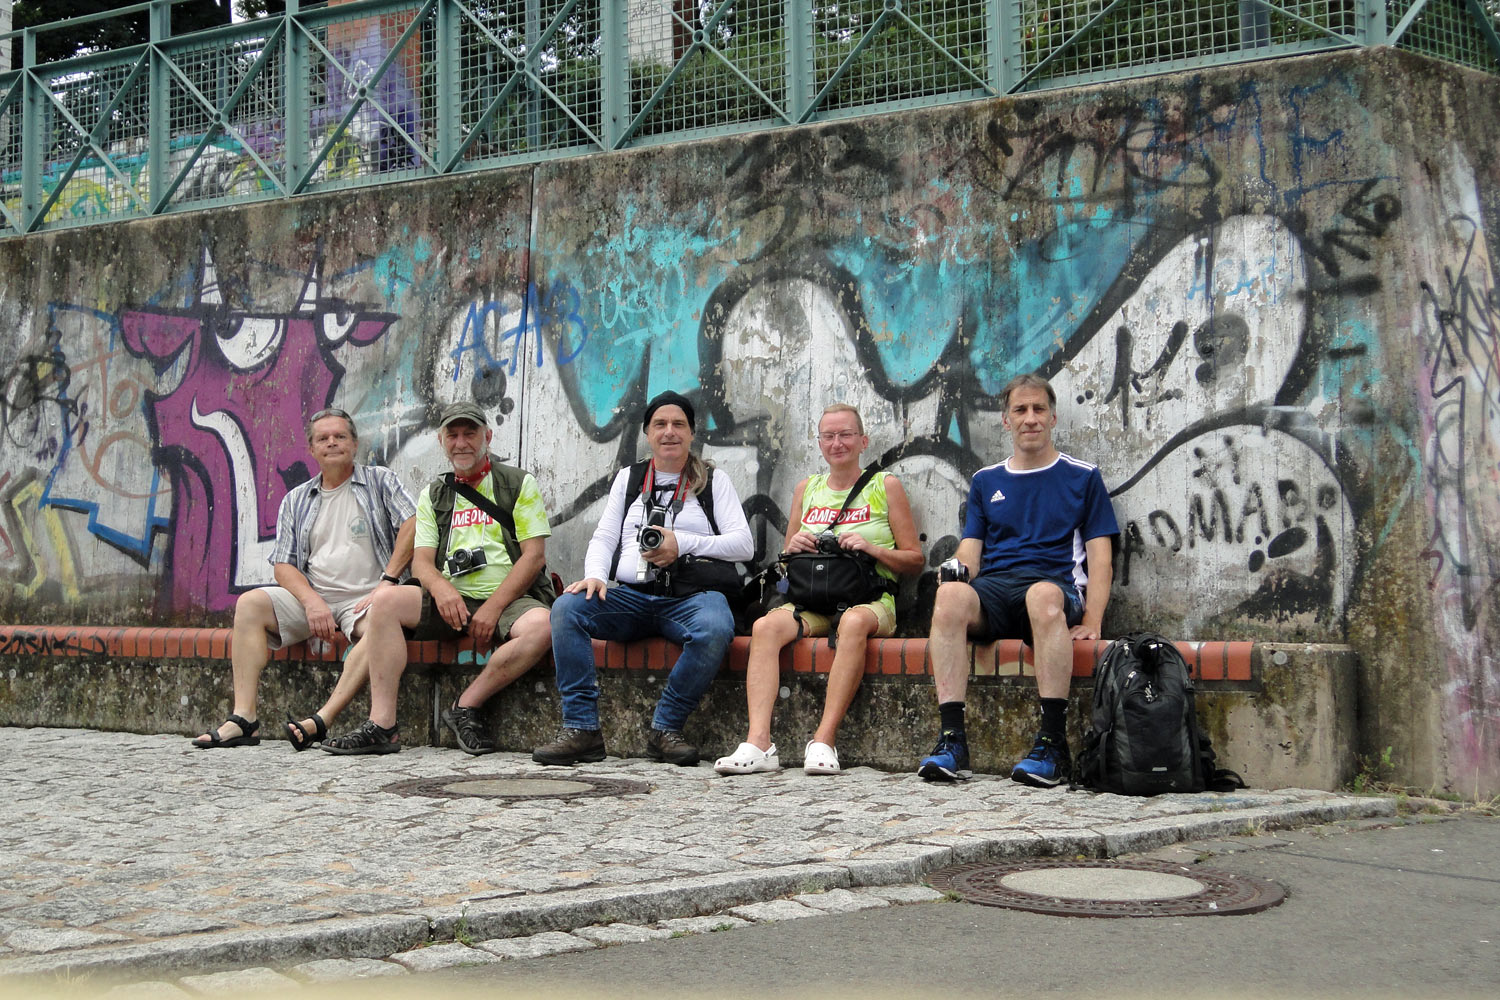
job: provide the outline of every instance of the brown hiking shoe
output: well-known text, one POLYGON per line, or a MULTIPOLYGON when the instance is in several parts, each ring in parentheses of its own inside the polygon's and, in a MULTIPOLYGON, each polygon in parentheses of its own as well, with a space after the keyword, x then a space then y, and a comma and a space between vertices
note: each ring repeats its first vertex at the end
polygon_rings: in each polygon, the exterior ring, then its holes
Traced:
POLYGON ((647 746, 647 756, 652 759, 681 766, 695 766, 699 761, 699 748, 687 741, 681 732, 651 729, 648 735, 647 746))
POLYGON ((535 748, 532 757, 534 762, 549 765, 570 765, 578 763, 602 761, 606 757, 604 741, 600 730, 584 730, 565 727, 559 731, 557 739, 548 744, 535 748))

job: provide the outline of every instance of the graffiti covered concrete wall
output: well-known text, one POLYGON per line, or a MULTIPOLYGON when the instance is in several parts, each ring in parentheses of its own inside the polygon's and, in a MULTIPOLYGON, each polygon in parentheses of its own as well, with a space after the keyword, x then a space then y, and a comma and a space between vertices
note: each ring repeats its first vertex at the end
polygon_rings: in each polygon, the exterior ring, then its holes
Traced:
MULTIPOLYGON (((333 403, 356 414, 365 451, 418 487, 439 467, 432 417, 446 401, 473 396, 495 417, 496 452, 537 472, 555 523, 548 559, 563 576, 575 576, 613 469, 640 452, 640 404, 667 386, 698 395, 702 447, 735 481, 769 554, 776 547, 793 484, 817 465, 813 421, 836 398, 861 405, 878 455, 907 485, 933 568, 953 550, 968 475, 1008 451, 995 393, 1014 373, 1042 370, 1060 392, 1059 443, 1102 468, 1125 530, 1108 627, 1152 627, 1182 636, 1354 642, 1364 662, 1367 750, 1390 746, 1409 779, 1494 790, 1500 783, 1500 670, 1496 665, 1497 331, 1496 83, 1389 51, 1370 51, 921 112, 40 237, 0 245, 0 313, 8 327, 0 408, 0 603, 10 621, 224 621, 237 593, 266 581, 277 502, 311 468, 300 433, 307 414, 333 403), (1404 110, 1411 87, 1442 95, 1424 118, 1404 110)), ((901 595, 909 629, 921 632, 933 585, 931 569, 901 595)))

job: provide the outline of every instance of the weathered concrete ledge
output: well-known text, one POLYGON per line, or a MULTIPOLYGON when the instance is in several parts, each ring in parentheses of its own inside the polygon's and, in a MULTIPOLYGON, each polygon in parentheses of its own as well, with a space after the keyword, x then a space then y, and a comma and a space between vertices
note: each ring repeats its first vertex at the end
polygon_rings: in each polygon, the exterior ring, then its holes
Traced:
MULTIPOLYGON (((227 713, 229 630, 0 626, 0 725, 79 727, 146 733, 198 733, 227 713)), ((1338 788, 1355 769, 1357 656, 1342 644, 1179 643, 1197 676, 1200 717, 1221 761, 1258 787, 1338 788)), ((938 727, 924 639, 891 639, 870 643, 865 680, 840 733, 841 760, 896 771, 908 769, 928 750, 938 727)), ((969 691, 971 752, 976 771, 1003 772, 1028 748, 1036 725, 1030 649, 1010 640, 974 647, 969 691)), ((606 739, 611 753, 633 755, 644 750, 644 725, 678 649, 662 639, 629 644, 596 642, 606 739)), ((467 643, 412 642, 398 704, 406 743, 454 745, 437 718, 480 668, 467 643)), ((285 714, 306 715, 322 703, 339 673, 341 646, 278 650, 263 676, 261 698, 262 737, 280 738, 285 714)), ((832 652, 824 640, 801 640, 783 654, 782 692, 773 729, 787 764, 800 759, 800 749, 817 725, 832 652)), ((550 668, 546 663, 498 698, 489 711, 501 748, 522 751, 549 739, 561 715, 550 668)), ((728 751, 743 737, 746 638, 736 638, 723 670, 691 723, 692 734, 711 756, 728 751)), ((1087 725, 1093 666, 1106 644, 1082 641, 1075 644, 1072 728, 1076 740, 1087 725)), ((368 708, 362 696, 342 721, 352 725, 368 708)))

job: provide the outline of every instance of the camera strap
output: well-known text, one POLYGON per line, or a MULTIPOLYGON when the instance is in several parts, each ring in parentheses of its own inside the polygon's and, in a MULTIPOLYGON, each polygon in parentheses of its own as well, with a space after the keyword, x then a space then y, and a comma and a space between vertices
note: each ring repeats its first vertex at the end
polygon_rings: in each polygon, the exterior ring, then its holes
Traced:
MULTIPOLYGON (((510 513, 502 509, 471 486, 455 479, 453 483, 454 493, 463 497, 494 520, 507 534, 507 550, 510 549, 510 539, 514 539, 516 535, 514 520, 510 513)), ((512 556, 513 564, 516 557, 512 556)))
MULTIPOLYGON (((654 460, 650 460, 647 465, 640 492, 644 511, 648 513, 656 504, 656 493, 654 460)), ((685 467, 680 475, 671 500, 668 505, 674 518, 680 513, 685 502, 687 491, 687 471, 685 467)))

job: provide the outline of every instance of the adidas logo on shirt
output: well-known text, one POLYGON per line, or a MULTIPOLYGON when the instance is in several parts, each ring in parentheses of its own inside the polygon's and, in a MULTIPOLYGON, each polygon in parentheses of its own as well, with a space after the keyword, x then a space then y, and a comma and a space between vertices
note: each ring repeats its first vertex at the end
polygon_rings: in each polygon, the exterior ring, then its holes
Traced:
POLYGON ((1005 500, 1005 496, 1001 490, 997 489, 990 498, 990 503, 997 503, 1005 500))

